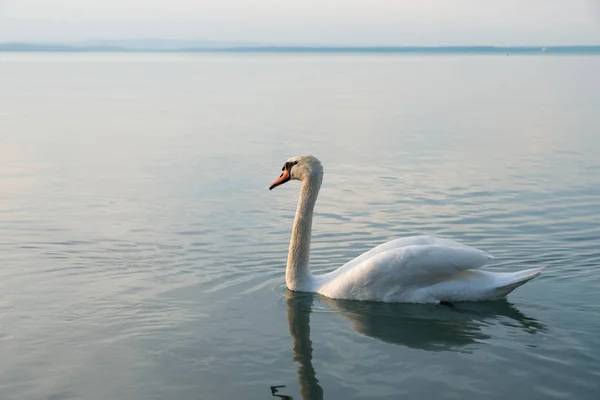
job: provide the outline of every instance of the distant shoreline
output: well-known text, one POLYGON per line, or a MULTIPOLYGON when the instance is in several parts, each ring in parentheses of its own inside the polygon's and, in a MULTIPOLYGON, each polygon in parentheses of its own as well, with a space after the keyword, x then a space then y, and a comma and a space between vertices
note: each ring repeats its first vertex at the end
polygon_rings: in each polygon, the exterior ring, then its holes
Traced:
POLYGON ((0 52, 61 52, 84 53, 119 52, 138 53, 286 53, 358 53, 389 54, 408 54, 412 53, 425 54, 600 54, 600 45, 592 46, 512 46, 508 47, 494 46, 441 46, 437 47, 429 46, 314 46, 213 46, 204 47, 202 46, 174 47, 169 48, 148 46, 143 47, 104 45, 93 46, 86 45, 45 44, 13 42, 14 43, 0 43, 0 52))

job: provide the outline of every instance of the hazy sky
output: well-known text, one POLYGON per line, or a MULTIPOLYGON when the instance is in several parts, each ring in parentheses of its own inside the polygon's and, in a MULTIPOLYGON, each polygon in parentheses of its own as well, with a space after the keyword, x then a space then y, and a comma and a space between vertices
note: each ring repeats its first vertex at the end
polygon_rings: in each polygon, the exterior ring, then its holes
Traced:
POLYGON ((476 44, 507 45, 600 44, 600 0, 289 0, 0 0, 0 41, 27 40, 79 40, 93 38, 163 38, 252 41, 275 43, 287 43, 389 45, 443 45, 476 44))

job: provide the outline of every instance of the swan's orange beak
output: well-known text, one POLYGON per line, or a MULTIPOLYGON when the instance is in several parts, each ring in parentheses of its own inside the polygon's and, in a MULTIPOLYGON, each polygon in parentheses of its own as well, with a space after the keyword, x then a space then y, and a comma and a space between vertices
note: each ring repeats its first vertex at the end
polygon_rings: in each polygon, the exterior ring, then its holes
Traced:
POLYGON ((288 170, 284 169, 282 173, 279 178, 278 178, 273 182, 269 188, 269 190, 271 190, 278 186, 282 185, 290 180, 290 174, 288 170))

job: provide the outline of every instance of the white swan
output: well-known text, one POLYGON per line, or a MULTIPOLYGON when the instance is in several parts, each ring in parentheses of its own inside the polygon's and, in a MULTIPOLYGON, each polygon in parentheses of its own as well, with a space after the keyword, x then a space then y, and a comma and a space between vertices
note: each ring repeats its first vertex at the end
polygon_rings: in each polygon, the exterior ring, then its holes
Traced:
POLYGON ((434 303, 458 301, 490 300, 504 297, 518 287, 539 275, 545 267, 541 267, 510 273, 499 273, 477 270, 494 257, 481 250, 461 244, 452 240, 426 236, 418 236, 396 239, 380 245, 350 261, 338 269, 324 275, 312 275, 309 269, 309 258, 313 210, 322 181, 323 169, 319 160, 312 156, 297 156, 289 159, 284 165, 280 177, 271 184, 270 190, 291 180, 300 180, 302 184, 297 210, 293 224, 286 270, 286 286, 292 291, 315 292, 330 298, 392 302, 434 303))

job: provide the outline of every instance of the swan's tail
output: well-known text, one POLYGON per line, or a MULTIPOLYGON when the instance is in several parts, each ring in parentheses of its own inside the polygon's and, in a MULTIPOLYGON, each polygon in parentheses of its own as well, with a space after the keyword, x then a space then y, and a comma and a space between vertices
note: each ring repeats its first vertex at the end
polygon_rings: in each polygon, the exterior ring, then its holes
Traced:
POLYGON ((506 296, 520 286, 540 275, 545 267, 534 268, 511 273, 503 272, 496 272, 477 270, 470 270, 464 271, 458 274, 451 279, 438 283, 428 290, 433 293, 436 299, 444 301, 468 301, 491 300, 502 298, 506 296))
POLYGON ((498 298, 506 296, 518 287, 535 278, 541 274, 545 268, 545 266, 529 269, 516 272, 503 274, 502 278, 500 279, 499 286, 496 286, 493 290, 493 296, 498 298))

